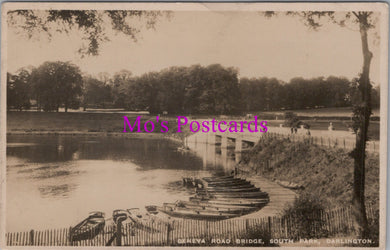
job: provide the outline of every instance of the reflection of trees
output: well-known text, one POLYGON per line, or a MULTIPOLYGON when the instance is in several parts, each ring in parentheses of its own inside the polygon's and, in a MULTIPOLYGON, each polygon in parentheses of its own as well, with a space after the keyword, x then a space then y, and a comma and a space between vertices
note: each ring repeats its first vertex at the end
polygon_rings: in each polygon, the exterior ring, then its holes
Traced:
POLYGON ((42 197, 46 198, 47 197, 68 197, 71 191, 73 191, 76 187, 76 185, 64 184, 60 185, 50 185, 42 186, 38 188, 40 193, 42 197))
POLYGON ((7 155, 22 158, 30 162, 43 163, 73 161, 76 154, 78 159, 83 160, 128 160, 138 165, 143 169, 189 169, 193 170, 202 168, 202 161, 197 156, 190 154, 181 154, 176 151, 177 143, 165 139, 133 138, 101 137, 100 138, 90 137, 62 136, 28 136, 16 137, 11 137, 12 142, 39 142, 36 145, 23 147, 11 147, 7 149, 7 155))
POLYGON ((74 154, 78 149, 78 143, 70 138, 65 138, 53 136, 47 137, 31 137, 22 138, 22 140, 26 139, 29 141, 38 141, 43 143, 31 146, 11 147, 7 148, 7 155, 11 156, 15 156, 33 162, 41 163, 46 162, 50 162, 67 161, 72 160, 74 154))

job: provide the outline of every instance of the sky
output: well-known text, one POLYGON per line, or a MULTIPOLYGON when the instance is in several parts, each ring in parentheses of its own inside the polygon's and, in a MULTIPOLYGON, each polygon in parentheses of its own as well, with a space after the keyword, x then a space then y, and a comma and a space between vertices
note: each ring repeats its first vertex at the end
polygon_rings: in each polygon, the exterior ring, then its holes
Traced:
MULTIPOLYGON (((29 39, 16 33, 14 29, 8 29, 7 71, 14 72, 22 67, 31 65, 36 67, 45 61, 71 61, 80 67, 82 71, 89 74, 96 75, 100 72, 114 73, 124 69, 131 71, 135 76, 151 71, 157 71, 172 66, 189 66, 195 64, 207 65, 217 63, 227 67, 234 67, 239 69, 239 77, 275 77, 286 82, 295 77, 309 78, 323 76, 344 76, 350 79, 357 76, 361 70, 362 64, 362 57, 360 35, 357 27, 352 28, 345 28, 329 23, 324 25, 318 31, 310 30, 296 17, 281 15, 271 18, 267 18, 255 12, 176 11, 170 19, 161 19, 157 24, 155 30, 142 30, 137 42, 122 34, 116 34, 109 32, 110 41, 103 44, 100 48, 100 56, 89 56, 82 58, 77 52, 83 42, 77 32, 72 32, 68 35, 55 33, 50 42, 44 33, 36 39, 29 39)), ((371 67, 371 80, 378 85, 380 71, 380 42, 379 38, 370 33, 370 49, 374 55, 371 67)), ((110 29, 108 23, 105 28, 110 29)))

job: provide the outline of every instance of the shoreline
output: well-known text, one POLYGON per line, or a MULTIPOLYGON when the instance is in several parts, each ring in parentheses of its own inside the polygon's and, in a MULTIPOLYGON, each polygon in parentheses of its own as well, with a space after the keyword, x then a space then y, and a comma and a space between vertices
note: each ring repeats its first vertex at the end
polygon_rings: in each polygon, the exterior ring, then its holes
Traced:
POLYGON ((96 136, 100 135, 107 136, 130 137, 145 137, 143 136, 163 137, 164 135, 160 133, 134 133, 112 132, 106 132, 100 131, 100 132, 78 131, 7 131, 6 134, 9 135, 68 135, 77 136, 81 135, 90 136, 96 136))
POLYGON ((101 132, 78 131, 7 131, 5 136, 16 135, 31 135, 54 136, 87 136, 94 137, 101 136, 112 137, 145 138, 161 138, 159 139, 165 138, 178 143, 183 144, 183 138, 184 138, 190 135, 184 131, 182 137, 176 136, 172 133, 149 133, 141 132, 137 133, 137 132, 133 133, 113 132, 107 132, 99 131, 101 132))

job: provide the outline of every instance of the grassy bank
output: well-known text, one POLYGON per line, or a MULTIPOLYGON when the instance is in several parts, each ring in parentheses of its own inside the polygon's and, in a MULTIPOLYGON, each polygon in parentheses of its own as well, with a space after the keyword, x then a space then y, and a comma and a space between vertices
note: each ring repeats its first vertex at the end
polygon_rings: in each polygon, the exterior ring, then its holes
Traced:
MULTIPOLYGON (((319 198, 325 204, 330 207, 349 205, 352 197, 353 177, 353 161, 346 151, 334 148, 326 148, 304 142, 290 142, 289 139, 280 139, 269 137, 265 137, 251 150, 243 153, 241 167, 251 173, 256 173, 270 179, 292 182, 304 185, 304 188, 300 193, 307 193, 319 198)), ((366 162, 366 199, 367 203, 371 203, 378 204, 379 198, 379 155, 368 155, 366 162)))
MULTIPOLYGON (((93 133, 123 133, 124 125, 124 121, 123 116, 127 116, 130 123, 133 124, 139 115, 135 114, 107 113, 81 113, 71 112, 67 113, 61 112, 7 112, 7 133, 45 133, 58 132, 93 133)), ((184 128, 182 133, 176 133, 177 129, 177 124, 176 117, 160 117, 158 121, 168 121, 168 127, 169 129, 167 133, 161 133, 161 123, 156 121, 156 116, 148 115, 141 115, 141 128, 142 132, 145 132, 143 124, 148 121, 153 121, 155 126, 153 133, 157 133, 175 138, 181 140, 190 133, 189 129, 184 128)), ((148 127, 151 131, 151 124, 149 123, 148 127)), ((131 133, 127 127, 127 133, 131 133)))

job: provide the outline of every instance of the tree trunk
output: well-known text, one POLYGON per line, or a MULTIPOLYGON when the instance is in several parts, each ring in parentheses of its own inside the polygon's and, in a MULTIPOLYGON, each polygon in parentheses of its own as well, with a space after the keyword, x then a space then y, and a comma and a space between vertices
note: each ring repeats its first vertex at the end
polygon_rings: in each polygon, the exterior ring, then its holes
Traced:
POLYGON ((352 210, 354 216, 357 236, 361 238, 367 237, 368 233, 368 225, 365 204, 365 155, 368 127, 371 114, 371 86, 369 78, 370 65, 372 57, 372 53, 370 52, 368 47, 367 32, 368 26, 366 13, 360 13, 359 16, 360 31, 362 44, 363 60, 363 67, 358 86, 361 96, 360 103, 354 106, 354 126, 356 133, 356 146, 352 153, 354 160, 354 183, 352 205, 352 210))

